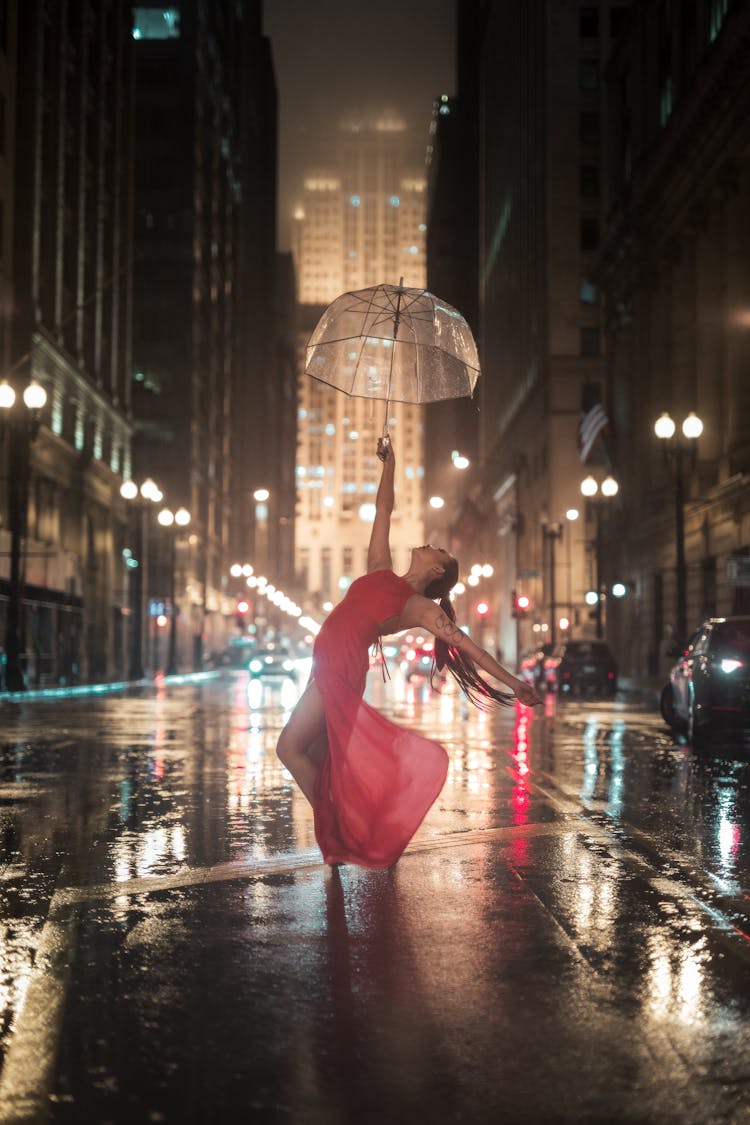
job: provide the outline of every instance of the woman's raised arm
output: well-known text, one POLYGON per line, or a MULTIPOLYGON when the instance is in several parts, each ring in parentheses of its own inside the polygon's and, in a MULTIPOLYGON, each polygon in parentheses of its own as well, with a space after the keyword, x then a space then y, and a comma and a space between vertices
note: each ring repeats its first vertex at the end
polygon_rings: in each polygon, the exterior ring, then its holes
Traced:
POLYGON ((380 481, 376 497, 376 512, 371 534, 368 552, 368 573, 380 569, 391 569, 392 562, 389 539, 391 514, 394 506, 394 489, 395 457, 392 444, 383 445, 382 438, 378 443, 378 451, 384 455, 380 481))

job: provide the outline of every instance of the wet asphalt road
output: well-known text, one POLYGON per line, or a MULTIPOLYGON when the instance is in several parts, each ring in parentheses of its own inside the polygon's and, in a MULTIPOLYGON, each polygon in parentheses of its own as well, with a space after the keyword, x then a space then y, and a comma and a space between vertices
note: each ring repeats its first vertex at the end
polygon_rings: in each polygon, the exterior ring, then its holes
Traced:
POLYGON ((0 706, 1 767, 0 1122, 286 1122, 334 1125, 362 1122, 729 1122, 750 1120, 750 753, 730 742, 704 758, 673 742, 649 704, 547 700, 546 713, 511 709, 489 715, 422 687, 371 682, 372 698, 395 718, 443 741, 452 759, 446 787, 405 855, 392 872, 325 868, 315 846, 310 812, 272 752, 291 697, 252 688, 240 673, 118 694, 0 706))

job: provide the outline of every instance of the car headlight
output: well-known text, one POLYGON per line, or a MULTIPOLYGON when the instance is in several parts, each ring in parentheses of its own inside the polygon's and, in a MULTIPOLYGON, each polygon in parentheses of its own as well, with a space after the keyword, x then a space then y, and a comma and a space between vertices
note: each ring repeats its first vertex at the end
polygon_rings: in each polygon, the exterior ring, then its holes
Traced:
POLYGON ((720 665, 721 671, 726 674, 730 674, 743 666, 743 662, 735 659, 725 658, 721 660, 720 665))
POLYGON ((295 667, 293 660, 285 660, 283 663, 283 669, 286 671, 293 671, 295 667))

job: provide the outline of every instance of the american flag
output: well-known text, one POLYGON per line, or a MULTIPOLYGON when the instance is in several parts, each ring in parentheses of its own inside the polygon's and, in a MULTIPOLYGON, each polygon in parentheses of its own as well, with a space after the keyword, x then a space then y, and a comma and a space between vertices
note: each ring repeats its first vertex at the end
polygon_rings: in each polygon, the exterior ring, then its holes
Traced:
POLYGON ((581 416, 578 433, 580 456, 581 461, 585 463, 600 433, 609 423, 608 417, 601 403, 598 403, 581 416))

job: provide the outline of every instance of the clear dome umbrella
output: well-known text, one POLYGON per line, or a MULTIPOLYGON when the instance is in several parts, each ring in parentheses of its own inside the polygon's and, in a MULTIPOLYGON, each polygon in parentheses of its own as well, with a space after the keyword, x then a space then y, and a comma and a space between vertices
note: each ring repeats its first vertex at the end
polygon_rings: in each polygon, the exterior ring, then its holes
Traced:
POLYGON ((383 284, 374 287, 342 294, 325 309, 307 344, 305 373, 351 396, 383 400, 386 404, 383 440, 388 441, 388 415, 390 402, 422 404, 472 395, 480 372, 476 346, 469 324, 456 309, 426 290, 383 284))

